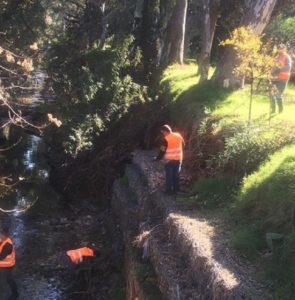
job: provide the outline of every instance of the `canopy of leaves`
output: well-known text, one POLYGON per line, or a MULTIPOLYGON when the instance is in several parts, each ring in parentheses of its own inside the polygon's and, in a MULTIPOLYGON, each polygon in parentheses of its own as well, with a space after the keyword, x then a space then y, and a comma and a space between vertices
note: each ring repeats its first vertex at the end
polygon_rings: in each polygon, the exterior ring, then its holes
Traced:
POLYGON ((270 45, 261 41, 261 37, 254 35, 250 26, 246 27, 240 27, 235 29, 232 33, 231 37, 221 42, 220 45, 224 46, 229 45, 233 46, 234 50, 235 50, 238 57, 238 65, 236 66, 234 71, 237 76, 247 76, 253 79, 264 75, 269 74, 273 61, 272 56, 269 55, 270 51, 270 45))
POLYGON ((267 37, 272 38, 275 43, 282 43, 282 42, 291 47, 295 47, 295 17, 291 16, 287 17, 282 16, 284 15, 280 15, 273 20, 271 22, 267 28, 266 33, 267 37))

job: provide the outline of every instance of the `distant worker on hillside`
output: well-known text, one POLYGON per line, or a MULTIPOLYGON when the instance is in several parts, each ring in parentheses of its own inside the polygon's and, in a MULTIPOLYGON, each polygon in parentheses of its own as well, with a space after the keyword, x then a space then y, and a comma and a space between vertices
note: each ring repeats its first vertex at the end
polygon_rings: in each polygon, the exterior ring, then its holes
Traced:
POLYGON ((161 127, 161 132, 163 139, 160 146, 159 153, 155 160, 159 160, 163 158, 166 161, 165 166, 166 184, 166 188, 165 192, 170 195, 178 193, 180 191, 179 188, 180 173, 183 157, 183 153, 184 141, 182 136, 178 133, 173 131, 169 125, 165 125, 161 127))
POLYGON ((283 112, 283 94, 290 78, 291 72, 292 62, 291 58, 287 53, 287 49, 284 44, 280 44, 277 48, 277 54, 274 59, 274 63, 273 67, 271 71, 271 81, 273 89, 271 97, 271 113, 275 113, 276 107, 276 102, 278 106, 279 113, 283 112))
POLYGON ((15 265, 15 252, 13 244, 11 239, 4 234, 5 233, 0 232, 0 299, 7 300, 14 300, 18 298, 17 286, 12 275, 12 270, 15 265))

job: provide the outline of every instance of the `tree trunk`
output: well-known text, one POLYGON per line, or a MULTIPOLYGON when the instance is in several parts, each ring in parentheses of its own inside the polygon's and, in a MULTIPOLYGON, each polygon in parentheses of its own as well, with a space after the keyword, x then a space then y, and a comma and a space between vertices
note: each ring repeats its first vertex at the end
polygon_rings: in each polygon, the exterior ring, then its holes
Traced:
POLYGON ((144 73, 148 78, 152 74, 156 67, 159 48, 159 29, 160 7, 160 0, 144 0, 143 4, 142 13, 142 18, 141 31, 140 38, 141 36, 140 44, 142 49, 143 55, 143 59, 144 73))
POLYGON ((105 9, 106 5, 105 1, 102 1, 101 6, 100 4, 100 9, 102 17, 102 28, 101 33, 98 44, 99 49, 103 49, 104 47, 105 41, 108 34, 108 21, 106 17, 105 16, 105 9))
POLYGON ((209 69, 210 65, 210 59, 213 40, 217 21, 219 13, 219 0, 203 0, 204 20, 203 24, 202 41, 202 45, 201 52, 199 60, 199 67, 200 81, 206 81, 208 78, 209 69))
POLYGON ((160 66, 166 66, 172 63, 178 63, 183 64, 184 43, 186 22, 187 8, 187 0, 178 0, 174 8, 170 19, 167 26, 166 33, 160 59, 160 66))
MULTIPOLYGON (((240 26, 246 26, 250 25, 252 27, 254 34, 259 35, 261 34, 268 23, 271 16, 273 10, 276 4, 277 0, 246 0, 247 5, 245 13, 240 23, 240 26)), ((241 78, 237 78, 233 73, 235 67, 237 63, 237 58, 234 51, 232 47, 226 47, 225 50, 224 57, 221 62, 218 66, 213 78, 213 81, 217 82, 222 85, 226 87, 240 87, 241 83, 241 78)))

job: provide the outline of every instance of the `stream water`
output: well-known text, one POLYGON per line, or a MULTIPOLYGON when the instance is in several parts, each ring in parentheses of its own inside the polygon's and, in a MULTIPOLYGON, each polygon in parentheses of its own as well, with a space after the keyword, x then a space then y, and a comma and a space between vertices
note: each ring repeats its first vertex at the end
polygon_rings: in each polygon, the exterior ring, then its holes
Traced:
MULTIPOLYGON (((94 203, 81 198, 80 203, 69 203, 60 197, 49 184, 50 169, 46 160, 46 147, 40 137, 27 134, 22 130, 13 126, 10 130, 8 144, 13 144, 17 141, 21 141, 16 147, 4 152, 0 152, 0 175, 7 177, 6 183, 15 184, 9 191, 0 198, 0 205, 1 209, 8 212, 1 212, 0 217, 1 225, 13 241, 16 249, 16 265, 13 271, 14 277, 18 287, 19 299, 24 300, 100 299, 124 299, 124 277, 122 273, 122 250, 120 246, 118 228, 113 224, 110 210, 100 208, 94 203), (92 245, 101 247, 101 255, 78 270, 69 266, 63 262, 62 258, 67 250, 77 248, 86 245, 92 245)), ((34 102, 42 105, 43 99, 39 89, 32 95, 34 102)), ((41 87, 45 84, 43 79, 39 83, 41 87)))

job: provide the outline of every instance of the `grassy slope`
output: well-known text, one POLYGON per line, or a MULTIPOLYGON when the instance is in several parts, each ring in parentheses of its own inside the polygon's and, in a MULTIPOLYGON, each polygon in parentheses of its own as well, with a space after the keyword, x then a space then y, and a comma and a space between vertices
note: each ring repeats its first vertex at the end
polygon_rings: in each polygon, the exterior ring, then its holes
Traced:
MULTIPOLYGON (((176 119, 182 119, 190 116, 197 115, 201 108, 206 108, 211 111, 215 115, 222 115, 231 119, 234 117, 246 121, 248 120, 249 104, 249 88, 247 85, 245 89, 231 93, 226 90, 206 85, 204 86, 198 86, 199 78, 197 75, 197 66, 193 63, 182 65, 175 65, 171 66, 165 71, 161 83, 170 93, 175 105, 172 109, 172 113, 174 114, 176 119), (173 109, 185 105, 187 108, 182 108, 180 112, 173 109)), ((295 126, 295 85, 290 83, 285 93, 285 110, 283 114, 276 115, 270 120, 271 125, 282 123, 295 126)), ((252 118, 253 121, 261 121, 262 123, 269 124, 269 98, 265 95, 254 95, 253 103, 252 118)), ((211 74, 214 72, 211 69, 211 74)))
POLYGON ((215 178, 204 178, 198 181, 193 187, 193 196, 181 200, 189 206, 206 207, 210 209, 222 206, 226 203, 232 215, 236 216, 237 230, 233 240, 234 245, 244 254, 264 265, 264 274, 273 279, 275 283, 274 288, 275 299, 292 299, 292 295, 295 291, 295 277, 293 273, 295 266, 295 236, 292 225, 295 206, 295 148, 287 145, 295 134, 295 84, 289 84, 285 94, 284 112, 270 117, 269 112, 270 107, 267 93, 254 95, 251 126, 247 127, 249 108, 249 88, 232 92, 216 87, 210 84, 198 85, 197 66, 193 63, 182 66, 176 65, 168 67, 162 78, 161 85, 171 97, 172 103, 170 107, 171 119, 178 125, 193 124, 197 117, 214 116, 221 116, 220 126, 226 129, 229 124, 243 124, 246 129, 246 134, 239 132, 237 127, 233 127, 232 137, 225 140, 225 145, 230 144, 232 148, 228 152, 229 158, 235 155, 239 165, 244 165, 252 162, 248 157, 244 158, 241 153, 252 151, 251 155, 258 158, 251 163, 256 165, 256 171, 245 176, 237 191, 230 190, 231 180, 227 175, 219 173, 215 178), (264 235, 269 232, 284 234, 284 246, 278 241, 278 252, 267 258, 261 257, 260 253, 268 248, 264 235), (242 143, 255 145, 251 148, 247 146, 243 149, 242 143), (226 202, 229 198, 233 199, 231 203, 226 202), (234 137, 240 135, 240 139, 234 137))

